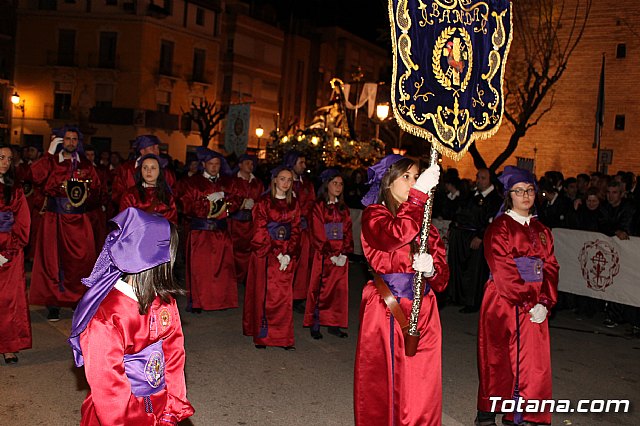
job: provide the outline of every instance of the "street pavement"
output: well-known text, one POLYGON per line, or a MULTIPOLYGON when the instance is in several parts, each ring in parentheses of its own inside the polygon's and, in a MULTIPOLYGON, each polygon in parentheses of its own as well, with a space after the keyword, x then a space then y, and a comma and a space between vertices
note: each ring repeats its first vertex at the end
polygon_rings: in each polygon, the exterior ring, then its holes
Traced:
MULTIPOLYGON (((353 425, 352 396, 353 374, 360 296, 366 273, 364 264, 350 262, 350 336, 344 340, 328 334, 323 327, 323 340, 313 340, 302 326, 302 314, 294 313, 297 351, 290 352, 277 348, 255 349, 251 339, 242 335, 241 309, 194 314, 181 312, 185 337, 188 398, 196 409, 195 415, 181 425, 353 425)), ((601 325, 603 317, 580 318, 570 311, 559 311, 551 323, 554 398, 571 400, 574 405, 581 399, 630 399, 631 413, 558 413, 553 416, 553 425, 640 425, 640 339, 627 336, 625 325, 610 330, 601 325)), ((46 309, 32 305, 33 349, 19 353, 20 363, 10 365, 0 364, 0 425, 74 425, 79 423, 81 404, 88 389, 82 370, 74 367, 70 349, 66 342, 71 324, 71 311, 63 308, 60 322, 51 323, 46 320, 46 309)), ((460 314, 457 306, 447 306, 441 310, 443 334, 443 426, 473 425, 477 385, 476 356, 477 314, 460 314)), ((179 302, 182 309, 186 304, 183 297, 179 302)))

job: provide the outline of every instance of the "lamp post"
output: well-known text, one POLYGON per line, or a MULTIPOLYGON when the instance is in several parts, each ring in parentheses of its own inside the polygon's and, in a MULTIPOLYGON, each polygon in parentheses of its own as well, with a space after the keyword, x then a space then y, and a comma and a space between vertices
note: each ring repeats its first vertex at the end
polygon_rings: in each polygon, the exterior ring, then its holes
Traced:
POLYGON ((379 139, 379 127, 380 123, 385 121, 388 116, 389 112, 389 104, 387 103, 376 104, 376 115, 378 119, 378 122, 376 122, 376 139, 379 139))
POLYGON ((21 120, 20 141, 20 145, 23 145, 24 122, 25 114, 25 100, 21 98, 17 91, 14 91, 14 93, 11 97, 11 101, 15 109, 21 110, 21 120))
POLYGON ((264 132, 263 126, 259 125, 258 126, 255 130, 255 133, 258 139, 257 156, 259 159, 260 157, 260 151, 261 137, 263 136, 264 132))

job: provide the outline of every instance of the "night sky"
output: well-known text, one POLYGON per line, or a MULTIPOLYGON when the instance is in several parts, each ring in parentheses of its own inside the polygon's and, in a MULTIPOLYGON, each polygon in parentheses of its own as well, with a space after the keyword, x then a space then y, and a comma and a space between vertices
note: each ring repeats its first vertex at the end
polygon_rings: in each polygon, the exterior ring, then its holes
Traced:
POLYGON ((367 40, 380 43, 381 33, 387 40, 389 37, 388 0, 280 0, 275 2, 279 11, 280 19, 284 20, 292 13, 297 17, 309 20, 318 26, 339 26, 367 40))

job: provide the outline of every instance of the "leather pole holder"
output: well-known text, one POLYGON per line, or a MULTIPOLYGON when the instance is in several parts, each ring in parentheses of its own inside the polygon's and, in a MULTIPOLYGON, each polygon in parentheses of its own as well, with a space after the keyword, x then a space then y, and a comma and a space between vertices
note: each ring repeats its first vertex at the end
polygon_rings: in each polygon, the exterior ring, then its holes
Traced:
POLYGON ((406 341, 409 325, 409 324, 407 319, 399 304, 389 288, 382 278, 377 273, 373 273, 374 280, 373 281, 377 291, 382 298, 401 328, 406 341))

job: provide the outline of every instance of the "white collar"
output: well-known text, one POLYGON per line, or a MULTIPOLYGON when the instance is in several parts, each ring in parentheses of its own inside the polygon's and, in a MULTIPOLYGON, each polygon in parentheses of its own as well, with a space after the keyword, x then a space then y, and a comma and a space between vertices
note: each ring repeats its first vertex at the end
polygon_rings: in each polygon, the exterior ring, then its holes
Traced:
POLYGON ((0 183, 4 184, 4 175, 0 175, 0 183))
POLYGON ((203 172, 203 176, 207 179, 209 180, 213 178, 218 179, 220 176, 220 174, 218 174, 215 176, 210 175, 206 170, 204 171, 203 172))
POLYGON ((142 184, 143 188, 154 188, 157 186, 155 185, 151 185, 146 183, 146 181, 143 181, 142 184))
MULTIPOLYGON (((253 173, 250 173, 250 176, 248 180, 250 183, 254 178, 255 180, 255 177, 253 173)), ((239 170, 236 176, 244 180, 246 180, 241 174, 239 170)))
POLYGON ((337 204, 338 203, 338 199, 336 196, 335 198, 332 202, 331 200, 327 201, 328 206, 329 205, 333 204, 337 204))
POLYGON ((560 194, 556 192, 552 199, 548 202, 549 207, 550 206, 554 204, 554 203, 557 199, 559 195, 560 194))
POLYGON ((460 191, 458 190, 457 190, 453 193, 447 193, 447 195, 448 199, 453 200, 454 200, 460 195, 460 191))
POLYGON ((121 292, 126 296, 137 302, 139 300, 138 299, 133 289, 133 286, 125 282, 121 279, 118 279, 114 287, 121 292))
POLYGON ((523 216, 512 210, 508 210, 505 214, 509 216, 522 225, 529 225, 532 215, 524 216, 523 216))
POLYGON ((286 193, 285 195, 281 195, 275 194, 275 198, 278 199, 286 199, 286 193))
POLYGON ((294 181, 299 181, 302 185, 303 181, 302 175, 298 175, 297 178, 294 179, 294 181))
MULTIPOLYGON (((59 154, 58 159, 59 163, 61 163, 66 160, 65 159, 63 155, 63 151, 60 151, 59 154)), ((71 154, 71 160, 75 159, 77 162, 79 159, 78 154, 79 153, 75 152, 71 154)))
POLYGON ((494 190, 494 185, 492 184, 485 190, 481 192, 480 193, 477 189, 476 191, 476 195, 479 194, 481 194, 483 198, 487 196, 494 190))

